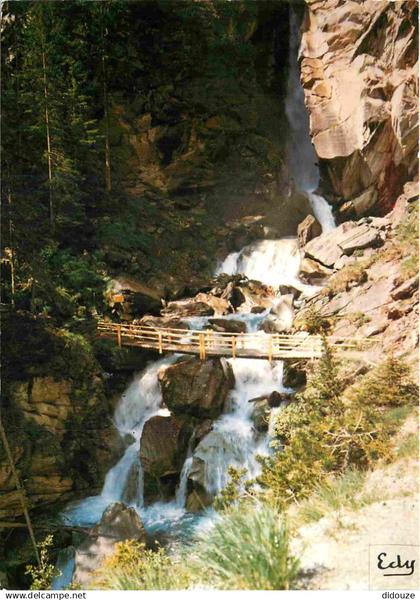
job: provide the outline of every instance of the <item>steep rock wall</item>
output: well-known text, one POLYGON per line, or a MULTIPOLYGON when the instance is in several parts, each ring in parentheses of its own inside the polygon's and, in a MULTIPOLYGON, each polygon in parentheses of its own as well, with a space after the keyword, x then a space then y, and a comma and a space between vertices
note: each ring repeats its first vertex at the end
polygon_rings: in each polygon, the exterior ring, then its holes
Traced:
POLYGON ((321 163, 324 187, 329 189, 330 201, 340 204, 339 213, 343 219, 368 214, 385 214, 392 206, 406 181, 412 178, 417 169, 418 128, 417 25, 418 13, 417 2, 409 0, 403 2, 331 0, 306 0, 306 11, 302 25, 301 62, 301 77, 310 118, 310 126, 313 142, 321 163))

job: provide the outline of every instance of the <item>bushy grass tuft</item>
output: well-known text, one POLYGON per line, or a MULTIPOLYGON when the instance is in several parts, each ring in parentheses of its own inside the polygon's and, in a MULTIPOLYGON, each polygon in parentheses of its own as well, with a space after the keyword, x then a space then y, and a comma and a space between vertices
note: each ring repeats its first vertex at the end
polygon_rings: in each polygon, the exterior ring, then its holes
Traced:
POLYGON ((371 503, 384 499, 383 490, 375 489, 370 489, 368 492, 364 487, 367 477, 367 473, 362 471, 350 470, 338 477, 331 477, 318 484, 309 498, 301 503, 297 511, 296 520, 299 525, 319 520, 333 512, 345 509, 355 511, 371 503))
POLYGON ((284 517, 276 508, 267 505, 243 504, 224 515, 196 548, 197 554, 195 566, 212 587, 221 589, 256 590, 283 590, 292 588, 298 574, 299 562, 290 552, 288 531, 284 517))
POLYGON ((117 543, 114 554, 105 561, 103 565, 95 574, 89 587, 93 589, 105 590, 109 589, 120 590, 171 590, 188 589, 191 579, 186 569, 167 555, 162 548, 156 551, 145 548, 144 544, 130 540, 117 543))

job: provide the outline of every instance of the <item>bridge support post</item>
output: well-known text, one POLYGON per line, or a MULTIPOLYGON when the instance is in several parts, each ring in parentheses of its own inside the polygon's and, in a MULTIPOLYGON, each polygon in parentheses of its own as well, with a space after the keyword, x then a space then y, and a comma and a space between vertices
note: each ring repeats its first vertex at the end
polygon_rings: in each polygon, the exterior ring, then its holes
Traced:
POLYGON ((162 354, 163 352, 162 337, 162 333, 160 330, 158 333, 158 348, 159 354, 162 354))
POLYGON ((205 345, 205 335, 204 333, 200 333, 199 336, 199 356, 201 360, 205 360, 206 356, 205 345))
POLYGON ((121 335, 121 327, 119 324, 117 327, 117 343, 119 348, 121 348, 122 344, 121 335))
POLYGON ((231 340, 232 350, 232 358, 236 358, 236 341, 237 341, 235 336, 232 336, 231 340))
POLYGON ((273 345, 272 334, 269 334, 268 347, 268 359, 270 363, 272 362, 273 354, 273 345))

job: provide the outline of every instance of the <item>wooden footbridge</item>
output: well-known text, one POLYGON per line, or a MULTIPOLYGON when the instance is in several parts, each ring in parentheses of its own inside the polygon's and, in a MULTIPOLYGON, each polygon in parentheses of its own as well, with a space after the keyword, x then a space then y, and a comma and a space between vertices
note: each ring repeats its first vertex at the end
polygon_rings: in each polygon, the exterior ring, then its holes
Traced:
MULTIPOLYGON (((303 332, 294 334, 267 334, 263 332, 247 333, 237 333, 219 332, 211 330, 198 330, 167 328, 158 328, 152 326, 114 323, 100 320, 97 327, 99 336, 115 340, 118 346, 132 346, 155 350, 160 354, 171 352, 197 355, 203 360, 209 357, 258 358, 268 360, 299 359, 315 359, 321 357, 323 348, 322 337, 318 335, 309 335, 303 332)), ((332 336, 328 338, 328 342, 339 354, 345 353, 347 358, 358 358, 363 350, 370 345, 371 341, 364 338, 336 337, 332 336)))

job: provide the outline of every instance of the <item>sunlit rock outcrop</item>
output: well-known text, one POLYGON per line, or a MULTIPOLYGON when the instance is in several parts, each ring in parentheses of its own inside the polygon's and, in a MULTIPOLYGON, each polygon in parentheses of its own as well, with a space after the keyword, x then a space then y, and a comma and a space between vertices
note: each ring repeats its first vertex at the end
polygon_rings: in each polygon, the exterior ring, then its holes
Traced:
POLYGON ((360 2, 344 0, 306 0, 307 7, 303 25, 301 49, 301 79, 310 116, 311 135, 326 181, 331 187, 331 199, 340 204, 340 213, 345 217, 388 212, 406 180, 417 170, 418 104, 417 51, 417 5, 416 1, 394 2, 371 0, 360 2))

